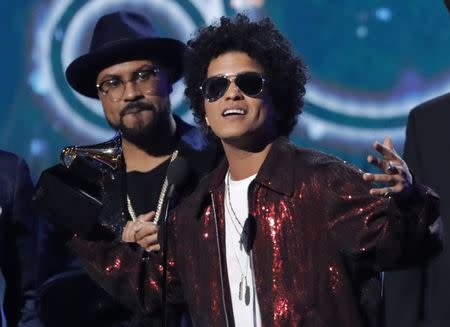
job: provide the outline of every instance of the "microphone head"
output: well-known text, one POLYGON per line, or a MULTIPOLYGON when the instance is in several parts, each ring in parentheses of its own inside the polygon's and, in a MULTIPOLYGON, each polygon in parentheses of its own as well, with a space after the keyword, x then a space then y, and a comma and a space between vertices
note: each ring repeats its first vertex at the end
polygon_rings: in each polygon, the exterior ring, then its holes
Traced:
POLYGON ((167 174, 168 185, 177 188, 182 187, 185 182, 188 176, 189 170, 189 166, 187 161, 185 158, 178 156, 174 161, 170 163, 167 174))

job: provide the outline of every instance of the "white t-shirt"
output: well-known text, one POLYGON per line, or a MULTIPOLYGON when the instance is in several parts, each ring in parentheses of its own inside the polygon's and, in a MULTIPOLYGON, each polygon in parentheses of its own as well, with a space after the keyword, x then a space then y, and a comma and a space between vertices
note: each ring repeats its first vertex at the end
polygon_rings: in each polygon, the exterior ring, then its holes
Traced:
POLYGON ((248 202, 248 188, 250 184, 256 176, 256 174, 242 180, 236 181, 231 180, 228 172, 225 178, 225 195, 224 199, 225 215, 225 225, 226 255, 229 285, 231 293, 233 312, 236 327, 261 327, 261 317, 254 280, 254 271, 252 266, 251 255, 247 254, 243 246, 241 246, 240 241, 242 230, 249 213, 248 202), (240 288, 242 288, 240 297, 240 288))

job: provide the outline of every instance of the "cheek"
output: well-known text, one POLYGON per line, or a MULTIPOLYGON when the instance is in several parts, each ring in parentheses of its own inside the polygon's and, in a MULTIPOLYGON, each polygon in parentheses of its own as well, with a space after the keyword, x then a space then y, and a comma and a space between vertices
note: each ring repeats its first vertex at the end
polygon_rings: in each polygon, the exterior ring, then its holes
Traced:
POLYGON ((206 100, 204 100, 204 106, 205 118, 211 119, 214 111, 213 107, 213 103, 211 103, 206 100))
POLYGON ((105 117, 109 119, 110 120, 117 120, 119 116, 120 109, 118 107, 110 105, 103 104, 103 110, 105 117))

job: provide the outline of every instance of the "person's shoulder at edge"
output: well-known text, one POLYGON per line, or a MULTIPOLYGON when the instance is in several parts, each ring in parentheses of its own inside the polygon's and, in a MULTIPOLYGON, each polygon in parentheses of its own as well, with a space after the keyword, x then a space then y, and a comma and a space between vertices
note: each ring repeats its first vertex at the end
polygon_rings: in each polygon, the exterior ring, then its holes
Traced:
POLYGON ((450 93, 444 94, 421 103, 411 110, 410 115, 425 117, 424 115, 428 116, 433 115, 433 116, 440 113, 446 112, 450 112, 450 93))
POLYGON ((19 162, 23 162, 25 164, 24 160, 22 158, 15 154, 7 151, 1 150, 0 151, 0 164, 2 167, 1 171, 0 169, 0 174, 6 174, 11 173, 3 168, 8 167, 16 167, 19 162))

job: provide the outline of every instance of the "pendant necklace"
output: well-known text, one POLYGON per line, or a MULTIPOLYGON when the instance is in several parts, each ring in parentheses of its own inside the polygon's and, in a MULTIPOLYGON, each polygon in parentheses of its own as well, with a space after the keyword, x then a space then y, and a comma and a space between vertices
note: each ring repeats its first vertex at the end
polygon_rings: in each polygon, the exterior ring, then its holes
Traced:
POLYGON ((240 222, 232 206, 231 202, 229 180, 229 176, 230 174, 228 170, 226 181, 226 188, 227 192, 226 197, 228 201, 225 202, 225 206, 231 219, 230 219, 234 228, 239 236, 239 249, 236 249, 233 242, 233 253, 238 264, 241 272, 241 279, 239 283, 238 296, 239 300, 244 302, 246 305, 250 305, 250 288, 247 281, 247 277, 249 265, 249 254, 245 249, 245 254, 246 258, 245 263, 245 270, 241 263, 237 254, 237 251, 241 250, 242 251, 245 246, 244 242, 247 237, 243 236, 246 231, 240 222), (239 232, 239 226, 242 229, 239 232), (236 221, 240 226, 236 225, 236 221))

